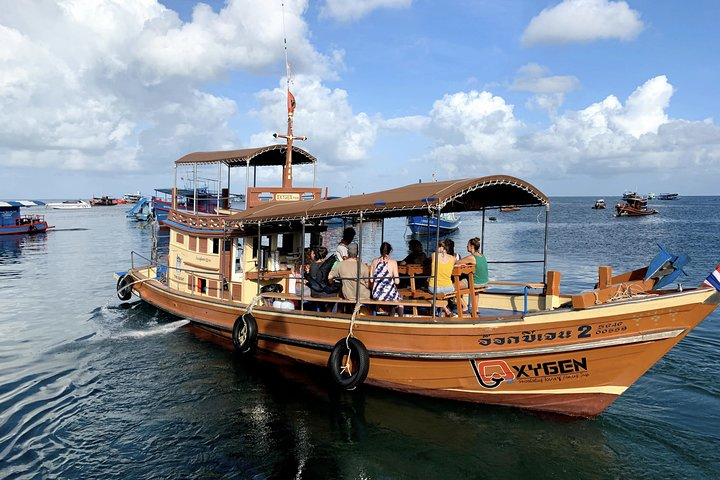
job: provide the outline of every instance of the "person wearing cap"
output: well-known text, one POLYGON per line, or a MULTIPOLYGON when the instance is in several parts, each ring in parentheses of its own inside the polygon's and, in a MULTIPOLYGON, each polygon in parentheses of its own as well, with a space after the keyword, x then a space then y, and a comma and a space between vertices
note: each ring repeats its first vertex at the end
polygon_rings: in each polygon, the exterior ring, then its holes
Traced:
MULTIPOLYGON (((358 251, 358 247, 357 243, 351 243, 347 245, 348 255, 346 259, 336 264, 330 272, 327 279, 331 282, 335 279, 341 280, 342 286, 341 290, 344 298, 351 300, 357 300, 356 294, 358 287, 358 251)), ((370 293, 368 285, 369 269, 367 265, 361 264, 360 266, 359 299, 370 299, 370 293)))

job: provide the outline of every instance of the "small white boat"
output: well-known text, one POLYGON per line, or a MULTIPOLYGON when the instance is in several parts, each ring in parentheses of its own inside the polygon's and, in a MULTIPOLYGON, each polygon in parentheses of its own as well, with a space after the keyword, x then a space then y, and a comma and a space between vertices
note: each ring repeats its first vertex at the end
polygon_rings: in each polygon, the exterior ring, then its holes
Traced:
POLYGON ((90 204, 82 200, 68 200, 68 201, 49 203, 46 204, 47 208, 58 209, 80 209, 91 208, 90 204))
POLYGON ((128 193, 123 195, 123 201, 124 199, 126 203, 138 203, 142 197, 140 191, 136 191, 138 192, 133 194, 132 193, 128 193))

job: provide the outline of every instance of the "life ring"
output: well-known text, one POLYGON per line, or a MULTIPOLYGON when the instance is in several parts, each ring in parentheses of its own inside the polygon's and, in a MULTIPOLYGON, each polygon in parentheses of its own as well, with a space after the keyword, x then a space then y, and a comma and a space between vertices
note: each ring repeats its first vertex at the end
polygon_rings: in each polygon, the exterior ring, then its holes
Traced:
POLYGON ((235 349, 242 354, 248 353, 255 349, 257 342, 257 335, 258 329, 256 321, 251 313, 245 313, 237 318, 233 326, 232 334, 232 338, 235 349))
POLYGON ((332 350, 328 363, 332 380, 339 386, 345 389, 350 390, 365 381, 369 371, 369 357, 367 349, 361 341, 354 337, 351 337, 347 339, 343 338, 336 343, 332 350), (348 363, 347 355, 350 355, 350 369, 346 372, 346 366, 348 363), (348 352, 348 344, 350 348, 348 352))
POLYGON ((126 301, 130 299, 132 295, 132 289, 131 284, 134 282, 131 276, 126 274, 120 277, 117 283, 117 287, 116 289, 118 298, 123 301, 126 301))

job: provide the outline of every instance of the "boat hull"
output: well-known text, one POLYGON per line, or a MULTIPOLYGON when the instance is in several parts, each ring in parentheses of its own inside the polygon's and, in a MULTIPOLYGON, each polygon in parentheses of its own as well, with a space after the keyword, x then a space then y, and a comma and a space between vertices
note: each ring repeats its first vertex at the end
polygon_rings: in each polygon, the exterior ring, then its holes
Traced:
POLYGON ((656 214, 658 213, 657 210, 651 209, 640 209, 632 207, 628 205, 616 205, 616 216, 644 216, 656 214))
MULTIPOLYGON (((714 289, 698 289, 664 295, 660 298, 610 303, 579 310, 554 311, 503 317, 464 319, 358 316, 353 323, 353 335, 367 347, 371 361, 366 384, 400 391, 456 400, 502 405, 583 417, 597 416, 717 306, 720 296, 714 289)), ((259 327, 257 349, 326 368, 333 345, 348 335, 352 319, 349 315, 255 307, 252 312, 259 327)), ((231 334, 234 321, 247 310, 247 306, 227 299, 178 293, 138 271, 131 274, 141 281, 134 286, 135 293, 152 305, 189 320, 227 345, 232 345, 231 334)))
POLYGON ((27 234, 38 233, 42 233, 48 230, 49 226, 46 221, 37 222, 30 224, 25 224, 14 226, 0 226, 0 235, 27 234))
MULTIPOLYGON (((407 224, 413 234, 421 235, 432 234, 436 233, 438 225, 436 217, 418 216, 410 216, 407 220, 407 224)), ((461 222, 461 220, 449 221, 441 219, 440 220, 440 234, 448 234, 458 229, 461 222)))

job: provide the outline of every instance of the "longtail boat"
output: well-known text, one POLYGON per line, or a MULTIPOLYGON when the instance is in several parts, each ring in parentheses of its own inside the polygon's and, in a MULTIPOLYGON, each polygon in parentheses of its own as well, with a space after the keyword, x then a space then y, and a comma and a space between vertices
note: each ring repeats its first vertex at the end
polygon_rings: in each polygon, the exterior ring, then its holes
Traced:
POLYGON ((333 199, 323 198, 319 188, 292 187, 292 166, 317 162, 313 156, 293 145, 292 120, 295 103, 288 89, 288 130, 285 143, 252 149, 188 154, 175 162, 175 167, 216 165, 220 175, 226 166, 228 186, 232 167, 245 168, 247 207, 241 211, 222 205, 213 212, 188 211, 177 207, 177 185, 166 222, 171 234, 167 257, 152 255, 152 261, 132 251, 130 269, 118 273, 117 292, 122 301, 134 295, 155 307, 190 320, 195 326, 247 356, 256 353, 277 355, 328 370, 339 388, 352 389, 361 384, 441 398, 500 405, 585 417, 596 417, 717 307, 720 294, 710 283, 687 289, 677 282, 688 257, 661 250, 645 267, 615 275, 610 266, 599 266, 596 286, 588 291, 560 292, 560 273, 547 269, 547 242, 550 202, 547 196, 525 180, 503 175, 415 184, 388 190, 333 199), (360 259, 367 229, 382 236, 384 219, 419 215, 472 212, 483 218, 477 234, 485 245, 485 211, 509 206, 538 207, 545 212, 545 238, 539 278, 497 280, 479 288, 462 286, 458 276, 472 273, 473 265, 454 268, 454 294, 432 294, 416 286, 416 277, 423 276, 432 285, 438 274, 421 266, 406 266, 399 271, 410 283, 397 302, 323 297, 324 301, 350 307, 347 313, 317 311, 294 276, 290 266, 298 258, 304 271, 304 249, 314 243, 330 218, 345 218, 358 228, 360 259), (282 165, 282 187, 250 187, 250 169, 282 165), (441 316, 449 300, 458 304, 462 295, 468 295, 471 312, 453 317, 441 316), (402 306, 406 316, 379 315, 380 308, 402 306))

